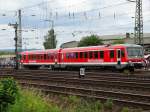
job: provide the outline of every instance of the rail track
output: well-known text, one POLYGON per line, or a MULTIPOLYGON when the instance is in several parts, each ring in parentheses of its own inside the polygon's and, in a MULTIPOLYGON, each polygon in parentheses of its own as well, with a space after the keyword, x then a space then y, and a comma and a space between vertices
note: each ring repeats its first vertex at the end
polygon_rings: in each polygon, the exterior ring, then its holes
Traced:
POLYGON ((150 74, 149 76, 147 71, 145 76, 145 74, 141 75, 137 74, 131 75, 125 75, 118 73, 112 73, 104 72, 106 73, 91 72, 87 72, 85 77, 83 78, 78 78, 78 72, 74 71, 73 72, 69 71, 58 71, 38 70, 39 71, 33 70, 17 70, 19 71, 11 70, 1 70, 0 73, 0 77, 6 77, 11 76, 18 80, 21 85, 24 86, 34 87, 43 91, 47 93, 53 93, 69 95, 75 95, 85 97, 95 98, 98 99, 105 100, 109 98, 112 98, 115 103, 123 104, 124 105, 142 108, 148 110, 150 110, 150 74))

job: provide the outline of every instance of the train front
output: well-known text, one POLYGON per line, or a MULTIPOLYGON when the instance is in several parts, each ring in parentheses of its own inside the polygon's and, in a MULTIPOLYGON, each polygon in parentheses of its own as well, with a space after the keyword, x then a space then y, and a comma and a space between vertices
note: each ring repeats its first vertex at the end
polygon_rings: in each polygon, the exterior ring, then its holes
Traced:
POLYGON ((127 49, 127 54, 129 66, 137 69, 140 69, 145 66, 144 55, 144 50, 142 46, 138 45, 130 45, 132 46, 128 46, 127 49))

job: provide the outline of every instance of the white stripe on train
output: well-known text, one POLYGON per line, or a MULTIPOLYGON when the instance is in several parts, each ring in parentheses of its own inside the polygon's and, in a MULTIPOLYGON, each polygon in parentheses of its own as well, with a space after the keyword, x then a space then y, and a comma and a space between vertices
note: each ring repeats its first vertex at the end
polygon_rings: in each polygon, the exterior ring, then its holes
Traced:
MULTIPOLYGON (((21 63, 24 65, 53 65, 57 64, 68 65, 115 65, 118 63, 116 62, 110 62, 96 63, 74 63, 70 62, 72 63, 21 63)), ((129 64, 126 62, 121 62, 122 65, 129 64)))

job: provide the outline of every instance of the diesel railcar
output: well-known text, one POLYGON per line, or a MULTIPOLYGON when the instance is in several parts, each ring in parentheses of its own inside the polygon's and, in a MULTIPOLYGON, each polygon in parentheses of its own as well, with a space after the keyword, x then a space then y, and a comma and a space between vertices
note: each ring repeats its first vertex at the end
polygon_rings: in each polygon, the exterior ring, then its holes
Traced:
POLYGON ((144 58, 143 47, 139 45, 131 44, 120 44, 118 45, 104 45, 100 46, 80 47, 73 48, 55 49, 44 50, 30 51, 25 51, 20 53, 21 57, 20 62, 21 64, 24 68, 37 69, 42 66, 46 66, 51 68, 53 69, 57 68, 58 69, 75 68, 86 67, 90 68, 95 67, 114 68, 118 69, 119 70, 128 69, 133 71, 136 68, 142 68, 144 65, 144 58))

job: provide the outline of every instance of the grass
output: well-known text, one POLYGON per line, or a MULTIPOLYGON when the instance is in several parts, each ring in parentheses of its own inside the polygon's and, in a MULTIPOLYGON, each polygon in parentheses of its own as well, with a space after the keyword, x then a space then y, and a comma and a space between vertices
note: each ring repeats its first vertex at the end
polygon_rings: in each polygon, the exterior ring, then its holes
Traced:
POLYGON ((75 109, 75 112, 102 112, 103 108, 103 104, 98 101, 89 101, 83 100, 80 102, 81 103, 77 105, 75 109))
POLYGON ((124 107, 121 112, 130 112, 129 108, 128 107, 124 107))
POLYGON ((14 105, 10 107, 9 112, 61 112, 57 105, 54 104, 47 101, 46 97, 45 99, 44 97, 40 92, 36 92, 35 90, 30 91, 32 90, 22 90, 20 93, 19 97, 17 99, 15 104, 14 105))
POLYGON ((9 111, 7 112, 143 112, 141 111, 136 111, 138 110, 132 111, 128 109, 130 108, 124 107, 125 108, 120 108, 120 111, 115 111, 115 108, 112 99, 110 98, 103 104, 99 101, 94 99, 82 98, 75 96, 67 96, 59 95, 49 94, 49 96, 44 95, 40 92, 33 89, 34 90, 29 89, 31 90, 25 89, 27 90, 22 90, 17 98, 16 103, 10 107, 9 111))
POLYGON ((50 97, 50 99, 58 105, 59 105, 60 109, 61 107, 61 112, 102 112, 103 106, 103 104, 101 102, 94 99, 82 98, 75 96, 73 96, 69 95, 71 96, 56 95, 51 94, 50 97))
POLYGON ((76 96, 61 96, 61 95, 56 97, 52 96, 51 97, 42 95, 42 93, 37 91, 33 89, 34 90, 21 90, 20 94, 19 95, 16 100, 16 103, 9 108, 9 112, 101 112, 103 106, 99 101, 93 100, 87 100, 80 98, 76 96), (58 106, 59 104, 59 108, 58 106))
POLYGON ((41 92, 34 89, 20 89, 16 82, 11 78, 5 78, 7 79, 0 80, 0 112, 142 112, 142 109, 136 109, 132 110, 127 107, 122 108, 117 106, 113 104, 113 99, 111 98, 107 99, 105 103, 103 104, 98 100, 90 98, 85 98, 74 96, 67 96, 55 94, 56 95, 52 94, 46 95, 41 92))
POLYGON ((108 98, 104 104, 104 107, 108 109, 112 109, 113 107, 113 101, 110 97, 109 100, 108 98))

